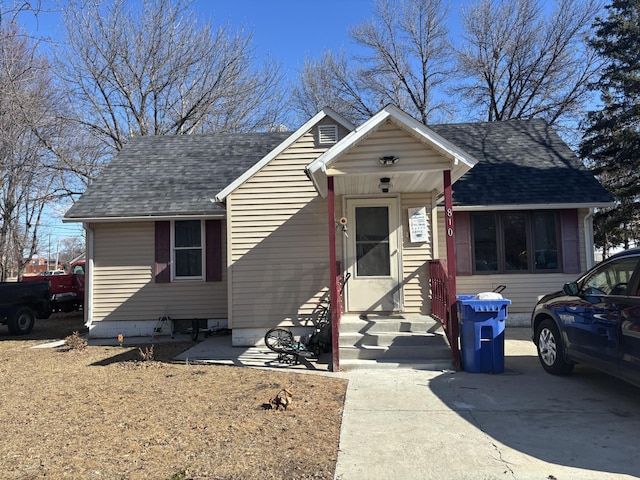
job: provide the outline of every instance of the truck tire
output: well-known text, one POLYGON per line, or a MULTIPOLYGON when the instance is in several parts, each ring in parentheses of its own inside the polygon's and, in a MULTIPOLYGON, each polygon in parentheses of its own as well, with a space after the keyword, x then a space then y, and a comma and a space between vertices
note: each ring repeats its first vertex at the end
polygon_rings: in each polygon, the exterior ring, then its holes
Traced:
POLYGON ((12 314, 8 320, 8 327, 10 332, 15 335, 26 335, 32 331, 35 321, 35 316, 33 311, 27 307, 18 307, 12 314))

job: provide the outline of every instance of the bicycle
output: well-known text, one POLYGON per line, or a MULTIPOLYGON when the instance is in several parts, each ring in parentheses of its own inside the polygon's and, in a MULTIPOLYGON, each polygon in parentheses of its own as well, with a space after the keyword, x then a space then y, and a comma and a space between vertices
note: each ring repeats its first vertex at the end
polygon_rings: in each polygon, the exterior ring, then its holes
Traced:
MULTIPOLYGON (((315 303, 317 308, 321 310, 315 323, 313 332, 306 336, 301 337, 296 341, 292 333, 289 329, 282 327, 275 327, 268 330, 265 335, 264 340, 267 347, 278 354, 278 361, 283 363, 298 364, 300 357, 308 358, 317 357, 322 353, 331 352, 332 342, 331 313, 331 304, 330 299, 323 299, 315 303)), ((341 282, 339 293, 342 294, 345 285, 352 274, 347 273, 341 282)))

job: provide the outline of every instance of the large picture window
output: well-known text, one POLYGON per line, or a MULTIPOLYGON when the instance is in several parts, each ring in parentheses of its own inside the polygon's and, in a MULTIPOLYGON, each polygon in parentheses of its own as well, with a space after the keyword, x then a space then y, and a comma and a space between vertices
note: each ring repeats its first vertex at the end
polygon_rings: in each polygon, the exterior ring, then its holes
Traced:
POLYGON ((558 213, 553 211, 526 212, 471 213, 472 247, 474 270, 476 274, 531 272, 560 272, 560 231, 558 213))
POLYGON ((174 226, 174 278, 203 278, 203 245, 202 222, 199 220, 184 220, 182 221, 175 221, 174 226))

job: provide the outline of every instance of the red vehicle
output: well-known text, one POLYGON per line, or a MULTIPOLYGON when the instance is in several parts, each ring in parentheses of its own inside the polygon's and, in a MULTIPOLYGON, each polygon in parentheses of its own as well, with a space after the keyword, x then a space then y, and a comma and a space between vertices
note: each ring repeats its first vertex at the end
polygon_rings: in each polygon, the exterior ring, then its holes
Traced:
POLYGON ((83 306, 84 300, 85 272, 85 261, 73 262, 69 269, 63 274, 49 274, 45 272, 35 276, 26 276, 22 278, 22 282, 37 282, 48 281, 51 294, 51 307, 54 312, 57 311, 69 312, 78 310, 83 306))

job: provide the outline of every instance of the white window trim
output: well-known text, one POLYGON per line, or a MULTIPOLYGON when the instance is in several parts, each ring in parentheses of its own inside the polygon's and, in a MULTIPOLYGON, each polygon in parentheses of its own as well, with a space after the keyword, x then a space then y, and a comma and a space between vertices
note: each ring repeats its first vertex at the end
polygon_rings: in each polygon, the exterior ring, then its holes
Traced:
MULTIPOLYGON (((171 281, 184 281, 205 280, 206 276, 206 262, 205 227, 204 220, 200 219, 200 225, 201 235, 200 248, 202 252, 201 259, 202 264, 201 267, 201 276, 176 276, 176 264, 175 253, 176 249, 175 242, 175 225, 177 221, 181 221, 196 220, 196 219, 183 219, 179 220, 171 220, 171 281)), ((194 249, 198 247, 185 247, 184 248, 194 249)))

